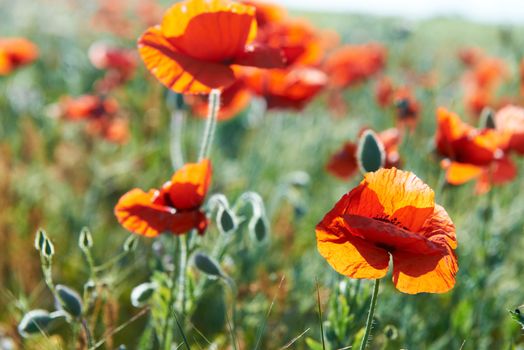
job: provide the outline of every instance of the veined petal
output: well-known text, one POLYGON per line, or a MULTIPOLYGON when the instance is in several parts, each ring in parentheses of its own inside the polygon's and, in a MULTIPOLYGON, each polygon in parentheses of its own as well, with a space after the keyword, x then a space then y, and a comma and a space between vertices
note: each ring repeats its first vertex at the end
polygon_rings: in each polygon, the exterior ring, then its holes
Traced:
POLYGON ((199 208, 201 206, 206 195, 211 181, 212 171, 211 162, 207 158, 198 163, 190 163, 186 164, 180 169, 175 172, 171 179, 171 183, 169 187, 169 194, 171 202, 176 209, 183 210, 199 208))
POLYGON ((167 87, 178 93, 209 93, 212 89, 225 87, 231 84, 235 81, 234 72, 228 65, 202 61, 188 56, 180 52, 176 51, 172 44, 163 37, 158 27, 150 27, 139 39, 138 44, 141 57, 149 71, 161 82, 167 87))

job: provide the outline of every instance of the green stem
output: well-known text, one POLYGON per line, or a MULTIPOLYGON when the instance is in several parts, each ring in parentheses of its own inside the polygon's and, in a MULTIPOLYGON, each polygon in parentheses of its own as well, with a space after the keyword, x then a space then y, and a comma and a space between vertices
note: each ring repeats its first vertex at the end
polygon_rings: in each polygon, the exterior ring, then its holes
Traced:
POLYGON ((220 90, 213 89, 209 95, 209 105, 208 114, 205 127, 204 134, 201 146, 198 159, 201 160, 208 157, 210 152, 211 147, 215 131, 220 104, 220 90))
POLYGON ((186 281, 187 253, 187 240, 185 235, 181 235, 179 238, 179 257, 178 276, 177 280, 178 284, 178 290, 176 302, 177 304, 177 308, 180 312, 182 316, 182 321, 185 316, 185 305, 186 287, 185 289, 186 281))
POLYGON ((185 113, 181 110, 175 110, 171 113, 170 134, 170 153, 172 166, 175 170, 180 168, 184 165, 182 145, 182 139, 183 129, 185 118, 185 113))
POLYGON ((80 323, 84 331, 87 342, 88 349, 91 349, 94 345, 94 341, 91 332, 87 323, 86 319, 82 317, 80 321, 80 323))
POLYGON ((238 290, 236 286, 236 284, 232 278, 226 276, 225 280, 231 292, 231 311, 232 317, 231 315, 232 331, 231 329, 232 337, 232 342, 233 348, 234 350, 238 350, 237 342, 236 338, 237 330, 236 304, 237 294, 238 296, 238 290))
POLYGON ((366 328, 365 333, 360 346, 360 350, 364 350, 366 349, 373 325, 373 319, 376 306, 377 302, 378 290, 379 292, 380 279, 376 279, 374 283, 373 293, 372 296, 368 315, 366 323, 366 328))

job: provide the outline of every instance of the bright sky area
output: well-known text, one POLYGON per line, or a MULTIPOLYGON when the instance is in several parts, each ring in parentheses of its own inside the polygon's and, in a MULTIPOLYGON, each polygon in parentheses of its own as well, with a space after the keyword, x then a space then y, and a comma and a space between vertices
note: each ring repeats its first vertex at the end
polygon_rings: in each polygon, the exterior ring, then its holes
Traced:
POLYGON ((457 15, 477 21, 488 22, 520 24, 524 24, 524 0, 274 0, 273 2, 295 9, 311 10, 331 12, 335 11, 337 12, 344 11, 348 12, 372 14, 387 16, 400 16, 410 18, 424 18, 441 15, 457 15))

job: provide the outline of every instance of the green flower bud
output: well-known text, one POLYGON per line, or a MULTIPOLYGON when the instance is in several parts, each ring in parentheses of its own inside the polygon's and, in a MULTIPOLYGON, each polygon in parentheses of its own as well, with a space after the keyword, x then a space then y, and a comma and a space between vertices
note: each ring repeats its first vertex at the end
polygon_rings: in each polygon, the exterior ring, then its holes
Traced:
POLYGON ((81 231, 79 238, 78 244, 80 248, 84 251, 86 251, 90 249, 93 245, 93 239, 91 233, 87 227, 84 227, 81 231))
POLYGON ((385 153, 384 146, 377 136, 374 132, 370 130, 366 130, 362 135, 359 140, 357 151, 357 159, 360 170, 363 173, 372 172, 376 171, 384 166, 385 162, 385 153))
POLYGON ((233 232, 238 228, 237 220, 234 213, 229 209, 221 206, 218 211, 216 220, 219 231, 224 234, 228 234, 233 232))
POLYGON ((50 315, 48 311, 39 309, 35 309, 37 310, 32 310, 26 313, 20 322, 18 326, 18 332, 22 337, 26 338, 32 335, 39 334, 48 330, 49 326, 52 321, 52 317, 50 315))
POLYGON ((197 252, 193 258, 194 264, 197 268, 197 269, 211 277, 223 277, 224 274, 220 267, 218 262, 212 258, 201 252, 197 252))
POLYGON ((43 229, 38 229, 36 235, 35 234, 34 246, 36 250, 41 251, 42 251, 46 237, 46 233, 45 232, 43 229))
POLYGON ((489 108, 490 107, 486 107, 482 110, 480 118, 479 127, 485 129, 494 129, 497 127, 496 126, 493 109, 489 108))
POLYGON ((143 283, 137 286, 132 290, 130 300, 131 298, 131 304, 135 307, 141 307, 145 305, 149 301, 153 295, 157 287, 158 286, 154 283, 147 282, 149 283, 143 283))
POLYGON ((138 236, 134 235, 130 235, 125 241, 123 245, 123 248, 125 252, 131 252, 135 251, 138 245, 138 236))
POLYGON ((269 226, 265 217, 261 216, 255 216, 250 220, 249 225, 249 230, 254 238, 259 242, 263 242, 267 237, 269 233, 269 226))
POLYGON ((57 307, 65 311, 72 316, 76 318, 80 317, 82 313, 83 306, 81 297, 77 292, 70 288, 66 286, 60 284, 55 286, 57 301, 57 307))
POLYGON ((41 252, 43 256, 47 259, 51 260, 53 256, 55 251, 54 248, 54 246, 49 238, 45 237, 41 252))

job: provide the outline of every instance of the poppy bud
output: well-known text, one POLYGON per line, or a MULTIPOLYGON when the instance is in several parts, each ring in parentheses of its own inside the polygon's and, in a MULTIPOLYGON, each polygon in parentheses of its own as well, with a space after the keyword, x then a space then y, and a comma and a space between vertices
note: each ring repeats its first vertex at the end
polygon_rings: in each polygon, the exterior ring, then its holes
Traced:
POLYGON ((81 230, 80 234, 78 244, 81 250, 85 252, 89 250, 93 245, 93 241, 91 233, 87 227, 85 227, 81 230))
POLYGON ((387 325, 384 329, 384 333, 387 339, 392 340, 394 340, 398 338, 398 331, 396 327, 392 325, 387 325))
POLYGON ((123 245, 123 248, 125 252, 130 252, 135 251, 138 245, 138 237, 135 235, 130 235, 125 241, 123 245))
POLYGON ((237 229, 238 225, 236 217, 234 213, 228 208, 221 206, 218 211, 216 219, 217 224, 219 231, 223 234, 228 234, 233 232, 237 229))
POLYGON ((38 309, 36 310, 32 310, 26 313, 20 322, 18 326, 18 332, 22 337, 26 338, 32 335, 39 334, 47 330, 52 321, 52 317, 50 316, 49 312, 45 310, 38 309))
POLYGON ((514 320, 521 325, 524 330, 524 313, 520 311, 520 308, 517 308, 513 311, 510 310, 509 312, 513 320, 514 320))
POLYGON ((249 229, 253 237, 259 242, 263 242, 266 238, 268 236, 269 230, 268 223, 267 225, 267 220, 262 216, 255 216, 250 220, 249 225, 249 229))
POLYGON ((80 295, 72 289, 66 286, 58 284, 55 289, 56 291, 57 303, 57 307, 65 311, 75 318, 81 316, 83 307, 80 295))
POLYGON ((479 127, 482 129, 495 129, 496 125, 494 117, 494 112, 491 108, 487 107, 485 107, 482 111, 481 113, 479 127))
POLYGON ((135 307, 140 307, 146 304, 150 300, 154 293, 157 287, 155 283, 143 283, 133 288, 130 298, 131 300, 131 304, 135 307))
POLYGON ((44 230, 40 228, 37 232, 35 237, 34 244, 35 249, 39 251, 42 251, 46 237, 46 234, 44 230))
POLYGON ((93 293, 96 289, 96 283, 92 280, 88 280, 84 285, 84 293, 89 294, 93 293))
POLYGON ((217 261, 203 253, 197 252, 193 258, 194 264, 197 268, 197 269, 211 277, 223 277, 225 276, 219 265, 217 261))
POLYGON ((376 171, 384 166, 385 162, 385 152, 383 143, 379 139, 375 133, 371 130, 366 130, 362 135, 359 140, 357 151, 357 159, 360 170, 363 174, 376 171))
POLYGON ((296 171, 291 173, 287 175, 289 183, 289 184, 296 187, 304 187, 308 185, 310 181, 310 177, 306 172, 302 171, 296 171))
POLYGON ((49 238, 45 237, 44 240, 42 247, 41 253, 45 258, 49 260, 52 259, 52 258, 54 254, 54 246, 49 238))

